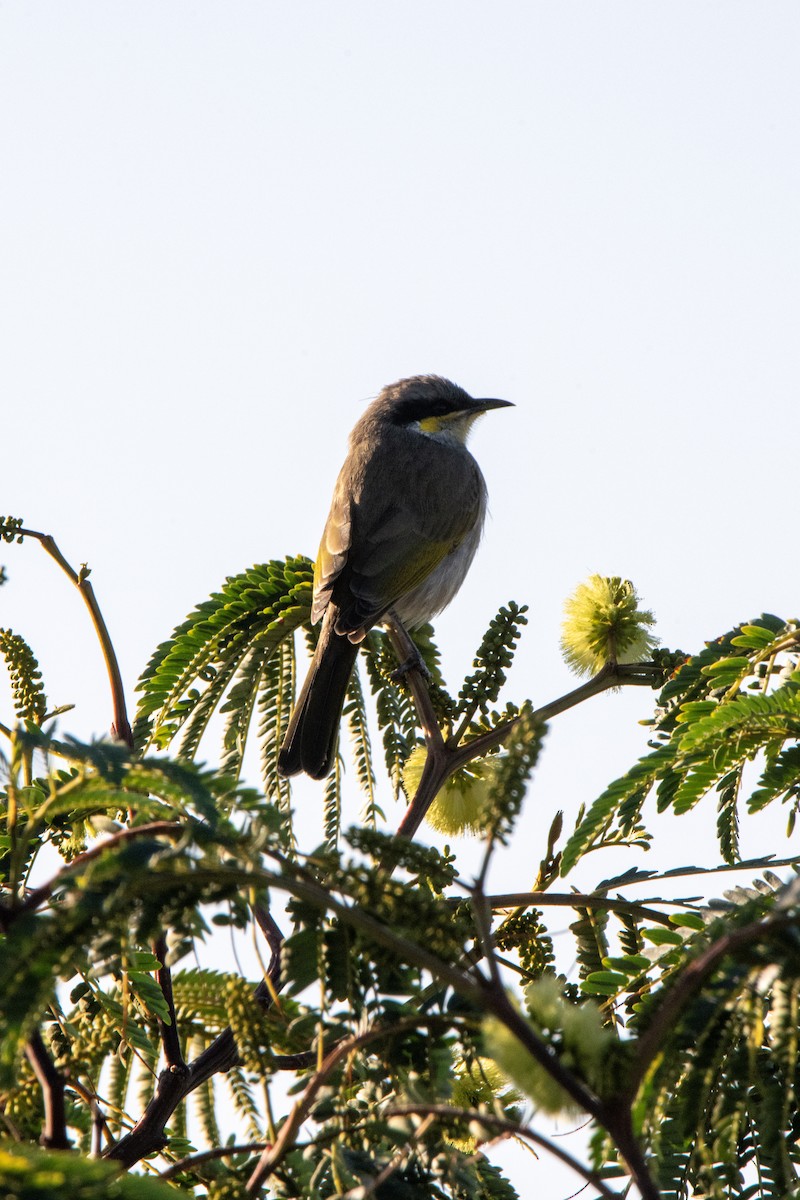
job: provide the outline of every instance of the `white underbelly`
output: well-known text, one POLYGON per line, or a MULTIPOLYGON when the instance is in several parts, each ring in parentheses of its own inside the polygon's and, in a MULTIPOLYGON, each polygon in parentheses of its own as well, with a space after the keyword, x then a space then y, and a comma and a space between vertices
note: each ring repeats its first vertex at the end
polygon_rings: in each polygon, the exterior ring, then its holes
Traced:
POLYGON ((429 621, 449 604, 461 586, 476 552, 482 532, 484 514, 482 512, 474 527, 454 551, 447 555, 423 582, 403 597, 392 607, 406 628, 413 629, 429 621))

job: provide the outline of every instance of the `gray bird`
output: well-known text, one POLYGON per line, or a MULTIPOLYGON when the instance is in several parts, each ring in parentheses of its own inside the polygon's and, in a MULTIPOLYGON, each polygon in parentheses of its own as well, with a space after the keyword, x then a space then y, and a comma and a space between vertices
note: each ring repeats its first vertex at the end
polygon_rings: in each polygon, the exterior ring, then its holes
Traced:
POLYGON ((464 580, 480 540, 486 509, 486 486, 478 465, 465 445, 474 420, 487 410, 509 406, 510 401, 472 398, 462 388, 439 376, 427 375, 404 379, 386 387, 364 413, 350 434, 349 451, 338 478, 315 566, 311 621, 323 623, 310 670, 294 708, 279 755, 278 770, 287 777, 302 771, 321 780, 332 769, 346 691, 359 648, 368 631, 391 611, 410 630, 427 622, 451 601, 464 580))

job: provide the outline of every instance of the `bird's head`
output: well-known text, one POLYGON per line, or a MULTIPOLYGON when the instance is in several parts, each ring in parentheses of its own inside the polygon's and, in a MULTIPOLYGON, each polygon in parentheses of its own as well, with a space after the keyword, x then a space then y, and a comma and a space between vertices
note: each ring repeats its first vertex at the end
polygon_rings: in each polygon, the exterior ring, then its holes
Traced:
POLYGON ((512 406, 511 402, 499 399, 476 399, 451 381, 436 375, 422 375, 401 380, 383 389, 373 406, 381 420, 414 431, 439 441, 465 443, 473 423, 483 413, 491 409, 512 406))

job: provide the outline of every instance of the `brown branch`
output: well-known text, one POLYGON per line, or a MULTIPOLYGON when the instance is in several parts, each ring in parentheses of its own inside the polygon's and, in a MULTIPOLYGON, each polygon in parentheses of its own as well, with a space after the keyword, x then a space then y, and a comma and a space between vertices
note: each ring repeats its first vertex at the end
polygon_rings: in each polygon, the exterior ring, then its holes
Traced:
POLYGON ((263 1150, 265 1143, 262 1141, 216 1147, 181 1159, 159 1174, 158 1178, 166 1181, 174 1178, 184 1171, 190 1171, 195 1167, 207 1162, 242 1154, 252 1153, 258 1150, 263 1150))
POLYGON ((493 988, 486 1004, 486 1009, 501 1020, 527 1051, 547 1072, 556 1083, 575 1101, 578 1106, 604 1125, 602 1101, 586 1085, 564 1066, 557 1054, 536 1033, 524 1016, 510 1001, 504 989, 493 988))
MULTIPOLYGON (((166 1143, 165 1128, 173 1112, 187 1095, 215 1074, 225 1072, 240 1061, 234 1035, 229 1026, 194 1060, 187 1065, 180 1056, 180 1061, 170 1065, 165 1041, 165 1056, 168 1066, 159 1074, 155 1093, 142 1116, 129 1133, 106 1151, 106 1156, 129 1168, 142 1158, 163 1148, 166 1143)), ((279 985, 281 933, 277 925, 262 905, 256 915, 260 927, 264 930, 273 955, 268 970, 269 985, 263 979, 254 990, 254 999, 266 1006, 272 1001, 279 985)), ((174 1006, 170 1007, 175 1022, 174 1006)))
MULTIPOLYGON (((427 755, 417 790, 397 828, 397 836, 411 838, 415 835, 431 804, 445 782, 455 771, 503 743, 519 718, 504 723, 466 743, 455 745, 444 741, 438 726, 425 679, 421 671, 412 666, 405 672, 426 744, 427 755)), ((545 723, 553 717, 602 692, 626 685, 652 686, 653 682, 663 676, 663 668, 653 664, 619 664, 609 661, 591 680, 559 698, 531 712, 535 721, 545 723)), ((400 660, 405 663, 414 660, 407 650, 414 644, 397 618, 389 618, 386 623, 390 639, 400 660)))
POLYGON ((160 1016, 157 1018, 165 1062, 169 1070, 181 1070, 186 1066, 182 1051, 173 994, 171 971, 166 964, 167 948, 166 934, 162 933, 157 939, 153 948, 155 956, 161 964, 155 973, 169 1012, 170 1022, 165 1022, 160 1016))
POLYGON ((52 536, 21 527, 17 532, 19 536, 36 539, 64 572, 80 593, 87 607, 100 644, 109 680, 112 699, 113 718, 111 733, 132 748, 133 744, 132 731, 128 720, 122 679, 115 651, 92 586, 88 579, 89 570, 83 565, 77 573, 64 557, 52 536))
POLYGON ((630 1105, 617 1099, 616 1103, 603 1102, 581 1081, 565 1068, 557 1056, 535 1033, 523 1016, 511 1003, 503 991, 494 995, 491 1009, 504 1023, 536 1061, 544 1067, 555 1082, 609 1133, 616 1145, 636 1186, 644 1200, 659 1200, 659 1192, 651 1176, 640 1146, 633 1133, 630 1105))
POLYGON ((106 1120, 97 1097, 93 1097, 89 1102, 92 1123, 91 1150, 92 1157, 97 1158, 102 1154, 103 1136, 108 1133, 106 1120))
MULTIPOLYGON (((278 988, 281 974, 281 952, 284 939, 281 931, 267 906, 260 902, 253 905, 253 913, 270 950, 270 962, 266 974, 266 980, 271 989, 265 984, 265 991, 276 993, 278 988)), ((269 998, 274 1000, 274 993, 269 998)))
POLYGON ((65 1099, 65 1080, 55 1067, 38 1029, 35 1029, 26 1046, 26 1055, 42 1091, 44 1106, 44 1123, 40 1140, 41 1145, 51 1149, 68 1149, 72 1146, 67 1134, 65 1099))
POLYGON ((620 1154, 634 1183, 638 1189, 643 1200, 660 1200, 660 1191, 651 1174, 640 1145, 634 1133, 630 1105, 623 1100, 617 1105, 605 1107, 604 1123, 620 1154))
POLYGON ((164 1130, 173 1112, 187 1095, 216 1073, 227 1071, 239 1061, 235 1040, 229 1027, 221 1033, 201 1055, 188 1065, 164 1069, 159 1075, 154 1096, 130 1132, 106 1151, 105 1156, 128 1169, 141 1159, 164 1148, 167 1141, 164 1130))

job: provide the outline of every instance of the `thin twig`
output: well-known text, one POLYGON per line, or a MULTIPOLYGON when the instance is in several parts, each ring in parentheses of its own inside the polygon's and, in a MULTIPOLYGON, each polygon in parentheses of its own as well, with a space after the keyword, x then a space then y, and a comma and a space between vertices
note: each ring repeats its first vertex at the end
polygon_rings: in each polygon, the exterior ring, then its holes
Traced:
MULTIPOLYGON (((544 907, 558 907, 599 909, 628 914, 661 924, 674 929, 674 925, 668 915, 639 903, 612 898, 596 893, 553 893, 545 891, 525 892, 488 895, 485 900, 493 910, 513 908, 544 907)), ((680 902, 663 901, 663 903, 684 907, 680 902)), ((461 899, 455 898, 451 901, 455 904, 461 903, 461 899)))
POLYGON ((265 1145, 264 1140, 254 1142, 216 1147, 181 1159, 159 1174, 159 1179, 167 1181, 186 1171, 190 1171, 203 1163, 241 1154, 253 1153, 264 1149, 265 1145))
POLYGON ((92 1124, 91 1147, 91 1156, 98 1159, 102 1154, 103 1137, 107 1130, 107 1124, 98 1100, 95 1095, 89 1102, 92 1124))
POLYGON ((15 910, 9 910, 8 915, 10 920, 20 913, 36 909, 40 904, 49 899, 65 880, 87 864, 118 845, 142 836, 165 835, 185 836, 185 827, 177 822, 161 820, 138 826, 126 827, 78 855, 48 882, 27 892, 21 905, 15 910))
POLYGON ((111 728, 112 735, 125 742, 129 747, 133 747, 133 737, 127 714, 122 679, 115 651, 92 586, 88 579, 89 571, 83 564, 78 572, 66 560, 52 536, 21 527, 17 532, 20 537, 28 537, 37 540, 60 567, 78 590, 87 606, 103 655, 111 689, 113 716, 111 728))
MULTIPOLYGON (((253 906, 254 916, 270 950, 270 963, 265 975, 276 994, 279 983, 281 972, 281 952, 284 939, 281 929, 277 924, 267 906, 260 902, 253 906)), ((272 995, 273 1001, 277 995, 272 995)))
POLYGON ((502 988, 502 985, 491 926, 491 911, 485 894, 482 888, 482 880, 481 879, 471 891, 471 899, 478 936, 482 952, 489 965, 490 977, 495 987, 502 988))
POLYGON ((430 1114, 447 1121, 468 1121, 482 1126, 498 1134, 519 1137, 540 1146, 573 1170, 598 1190, 599 1194, 609 1200, 619 1200, 619 1194, 610 1190, 598 1176, 553 1141, 546 1138, 532 1129, 491 1113, 479 1112, 444 1104, 409 1103, 394 1105, 387 1108, 384 1115, 388 1117, 396 1115, 430 1114))

